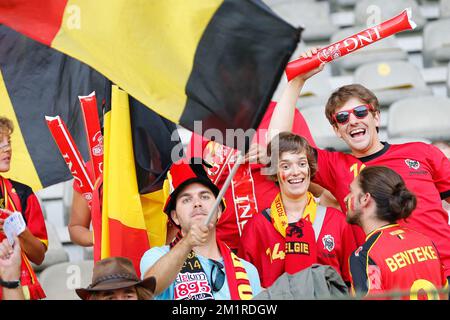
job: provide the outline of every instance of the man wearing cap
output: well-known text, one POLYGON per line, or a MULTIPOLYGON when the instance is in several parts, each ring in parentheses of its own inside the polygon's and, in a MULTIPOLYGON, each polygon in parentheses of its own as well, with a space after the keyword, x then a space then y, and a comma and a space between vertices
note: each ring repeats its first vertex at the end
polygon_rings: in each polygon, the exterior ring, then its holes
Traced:
POLYGON ((156 281, 154 277, 149 277, 142 281, 138 278, 131 260, 123 257, 111 257, 97 261, 94 267, 93 272, 92 283, 86 288, 75 289, 77 294, 82 300, 149 300, 153 298, 153 294, 155 287, 156 281))
POLYGON ((203 166, 200 161, 183 159, 173 164, 168 174, 168 181, 171 187, 171 192, 166 202, 164 210, 173 224, 177 226, 180 230, 176 238, 169 246, 153 247, 144 254, 141 260, 140 269, 144 279, 154 276, 157 281, 155 292, 155 299, 192 300, 223 299, 250 299, 261 291, 260 281, 256 268, 250 263, 237 257, 223 242, 216 238, 216 229, 215 224, 219 218, 225 206, 223 201, 212 219, 213 223, 205 225, 208 214, 216 201, 219 190, 208 177, 203 166))

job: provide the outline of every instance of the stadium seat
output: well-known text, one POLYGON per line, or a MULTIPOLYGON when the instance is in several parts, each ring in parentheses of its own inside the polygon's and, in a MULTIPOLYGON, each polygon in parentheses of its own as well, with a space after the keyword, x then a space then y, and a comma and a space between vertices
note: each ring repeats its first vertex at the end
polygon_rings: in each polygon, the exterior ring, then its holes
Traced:
MULTIPOLYGON (((308 80, 303 88, 300 97, 296 104, 300 107, 306 107, 316 105, 324 105, 327 100, 329 95, 332 90, 330 79, 330 72, 326 67, 323 71, 315 75, 308 80)), ((285 76, 283 76, 273 96, 272 100, 279 101, 288 81, 285 76)), ((301 53, 307 50, 307 47, 302 40, 298 45, 295 51, 292 55, 291 60, 299 58, 301 53)))
POLYGON ((309 128, 314 139, 318 147, 322 148, 331 147, 337 150, 343 151, 347 151, 348 149, 347 145, 335 135, 334 130, 333 130, 324 113, 324 106, 323 105, 319 106, 315 106, 304 108, 299 109, 308 124, 309 128))
POLYGON ((405 137, 427 139, 434 141, 437 140, 450 140, 450 99, 445 97, 427 96, 429 97, 419 97, 403 99, 394 103, 389 107, 388 130, 388 136, 391 138, 405 137))
POLYGON ((271 8, 284 19, 295 27, 303 26, 305 29, 302 33, 302 40, 307 41, 317 41, 324 40, 328 41, 331 36, 338 28, 331 22, 329 6, 328 2, 299 1, 293 0, 288 1, 278 2, 271 5, 271 8))
POLYGON ((407 137, 389 138, 388 136, 387 141, 390 144, 400 144, 414 142, 421 142, 431 144, 432 142, 431 140, 422 138, 412 137, 407 137))
MULTIPOLYGON (((333 61, 332 66, 332 73, 335 75, 348 74, 354 71, 360 65, 371 62, 398 60, 408 60, 407 52, 405 51, 398 45, 397 39, 394 35, 377 42, 376 42, 350 54, 343 58, 333 61)), ((361 26, 342 29, 340 30, 332 36, 330 42, 333 43, 339 41, 359 32, 365 28, 361 26)))
POLYGON ((387 61, 385 62, 376 62, 363 65, 357 68, 354 75, 354 81, 366 87, 374 92, 378 98, 381 107, 387 107, 399 99, 411 97, 431 95, 432 91, 426 84, 420 71, 415 65, 405 61, 387 61))
POLYGON ((425 26, 423 36, 423 61, 424 67, 429 67, 433 66, 446 65, 450 60, 450 18, 430 22, 425 26))
POLYGON ((92 260, 94 259, 93 248, 94 247, 83 247, 83 260, 92 260))
POLYGON ((411 8, 413 21, 417 24, 415 31, 421 30, 427 21, 422 14, 416 0, 363 0, 357 2, 354 10, 355 18, 355 25, 366 26, 372 26, 378 24, 395 16, 407 8, 411 8))
POLYGON ((47 221, 45 221, 46 226, 47 230, 48 240, 48 247, 43 263, 39 265, 32 263, 33 268, 37 273, 53 265, 60 263, 69 261, 69 255, 65 250, 60 240, 54 225, 47 221))
POLYGON ((49 267, 42 272, 39 277, 40 282, 46 295, 46 300, 80 300, 75 291, 76 288, 86 287, 91 283, 92 277, 92 273, 94 262, 91 260, 84 260, 86 261, 74 262, 67 262, 54 265, 49 267))
POLYGON ((440 0, 439 11, 440 9, 440 18, 449 18, 450 16, 450 0, 440 0))
POLYGON ((63 214, 64 226, 67 226, 69 222, 70 218, 70 214, 72 205, 73 195, 73 179, 72 179, 65 182, 64 181, 63 188, 63 195, 62 199, 63 205, 63 214))
POLYGON ((450 62, 447 69, 447 85, 446 83, 447 89, 447 96, 450 97, 450 62))
POLYGON ((318 73, 306 81, 306 82, 297 101, 297 106, 302 108, 316 105, 320 105, 323 107, 328 99, 329 96, 332 91, 332 88, 330 82, 330 76, 325 72, 323 71, 318 73))
POLYGON ((330 0, 330 7, 333 12, 338 11, 341 9, 345 9, 352 8, 354 7, 357 1, 355 0, 330 0))

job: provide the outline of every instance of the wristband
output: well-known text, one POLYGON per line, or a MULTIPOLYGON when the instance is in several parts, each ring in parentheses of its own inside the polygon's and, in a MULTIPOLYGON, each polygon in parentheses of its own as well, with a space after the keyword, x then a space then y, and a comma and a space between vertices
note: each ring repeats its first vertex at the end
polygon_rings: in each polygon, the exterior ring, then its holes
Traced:
POLYGON ((14 289, 19 287, 20 285, 20 280, 10 281, 3 281, 0 277, 0 286, 10 289, 14 289))

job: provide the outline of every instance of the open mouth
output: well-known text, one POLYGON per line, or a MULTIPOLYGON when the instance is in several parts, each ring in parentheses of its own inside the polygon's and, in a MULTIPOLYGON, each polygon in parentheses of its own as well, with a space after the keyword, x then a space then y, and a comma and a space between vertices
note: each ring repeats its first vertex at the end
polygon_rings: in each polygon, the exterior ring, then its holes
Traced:
POLYGON ((289 179, 286 181, 290 184, 300 184, 304 182, 305 178, 296 178, 294 179, 289 179))
POLYGON ((357 128, 359 129, 355 129, 351 131, 349 132, 351 133, 349 133, 352 138, 355 138, 364 136, 366 132, 366 130, 361 128, 357 128))

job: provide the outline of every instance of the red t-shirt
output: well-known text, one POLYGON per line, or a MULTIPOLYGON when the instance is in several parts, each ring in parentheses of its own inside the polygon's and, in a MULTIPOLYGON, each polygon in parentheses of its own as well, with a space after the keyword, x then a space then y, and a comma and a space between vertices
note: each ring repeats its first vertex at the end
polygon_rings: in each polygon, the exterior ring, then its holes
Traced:
MULTIPOLYGON (((408 189, 412 191, 417 197, 417 207, 408 219, 399 221, 400 225, 406 226, 423 234, 430 238, 436 246, 445 267, 445 275, 450 277, 450 227, 448 223, 448 213, 443 209, 441 200, 450 196, 450 162, 434 145, 418 142, 395 145, 384 144, 384 148, 375 154, 359 159, 349 154, 316 149, 318 158, 318 170, 314 181, 330 191, 340 203, 342 210, 346 211, 344 199, 349 192, 348 187, 364 166, 380 165, 389 167, 402 176, 408 189)), ((356 238, 358 244, 364 243, 361 240, 362 230, 360 231, 356 238)))
MULTIPOLYGON (((241 239, 238 255, 242 258, 252 263, 258 270, 260 277, 262 286, 266 288, 272 285, 275 280, 285 272, 283 249, 284 251, 284 239, 269 220, 261 213, 253 216, 246 224, 241 239)), ((332 266, 342 277, 344 281, 350 283, 349 266, 348 262, 351 254, 356 248, 356 245, 350 225, 346 222, 345 217, 340 211, 333 208, 327 208, 320 233, 317 239, 317 260, 320 264, 332 266)))
MULTIPOLYGON (((218 237, 228 245, 231 249, 237 249, 239 244, 240 235, 236 216, 244 214, 250 217, 265 208, 269 208, 273 200, 279 192, 278 186, 265 175, 261 174, 260 169, 264 166, 257 164, 242 164, 241 167, 246 166, 250 166, 251 174, 253 181, 253 189, 256 200, 256 206, 258 210, 255 209, 248 211, 244 208, 238 208, 235 206, 232 186, 228 188, 224 196, 227 208, 222 214, 216 229, 218 237)), ((267 145, 266 136, 266 129, 268 129, 273 112, 276 106, 276 102, 271 102, 262 120, 251 143, 257 143, 265 147, 267 145)), ((189 145, 187 149, 187 157, 204 157, 205 149, 209 141, 193 134, 189 145)), ((314 147, 315 145, 304 118, 300 116, 299 110, 295 110, 294 122, 292 131, 307 138, 314 147)), ((227 165, 221 175, 221 179, 216 183, 220 189, 229 173, 227 165)))
MULTIPOLYGON (((448 283, 443 273, 443 268, 437 250, 430 239, 415 231, 401 227, 397 224, 391 224, 371 232, 367 237, 366 243, 352 254, 350 262, 353 289, 356 293, 365 294, 380 294, 387 291, 406 291, 410 293, 401 298, 405 300, 416 299, 431 299, 434 294, 426 294, 422 289, 434 290, 443 288, 448 283)), ((447 295, 441 295, 441 299, 445 299, 447 295)), ((389 299, 387 296, 381 299, 389 299)))

